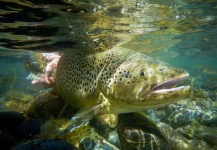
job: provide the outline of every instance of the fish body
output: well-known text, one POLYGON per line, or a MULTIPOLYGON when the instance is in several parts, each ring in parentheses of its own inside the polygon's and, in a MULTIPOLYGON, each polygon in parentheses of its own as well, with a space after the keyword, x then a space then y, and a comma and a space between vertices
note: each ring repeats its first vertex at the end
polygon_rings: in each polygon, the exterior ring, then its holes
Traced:
POLYGON ((56 83, 59 94, 62 96, 66 103, 80 109, 95 106, 101 102, 103 102, 105 107, 99 111, 102 113, 113 113, 117 114, 129 112, 133 112, 145 110, 151 108, 155 108, 164 106, 179 100, 181 98, 186 97, 189 91, 189 86, 183 86, 175 88, 171 88, 179 81, 188 77, 188 73, 184 70, 173 67, 165 63, 138 52, 133 51, 122 47, 116 47, 107 51, 96 53, 85 54, 77 53, 65 53, 60 59, 57 67, 56 76, 56 83))

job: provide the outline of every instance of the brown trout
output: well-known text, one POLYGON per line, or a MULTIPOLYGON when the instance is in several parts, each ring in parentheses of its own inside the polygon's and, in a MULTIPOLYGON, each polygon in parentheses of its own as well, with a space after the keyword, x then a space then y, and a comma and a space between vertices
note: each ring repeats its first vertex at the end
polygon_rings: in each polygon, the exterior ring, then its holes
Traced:
POLYGON ((117 114, 131 112, 142 111, 151 108, 161 107, 177 101, 187 96, 190 90, 190 86, 184 86, 174 87, 180 81, 187 78, 190 75, 182 69, 173 67, 168 64, 155 59, 138 52, 133 51, 122 47, 117 47, 106 51, 93 54, 68 53, 64 54, 59 61, 56 73, 56 84, 60 95, 62 96, 66 103, 80 109, 90 107, 94 107, 100 103, 104 103, 102 109, 100 109, 100 113, 108 113, 117 114))

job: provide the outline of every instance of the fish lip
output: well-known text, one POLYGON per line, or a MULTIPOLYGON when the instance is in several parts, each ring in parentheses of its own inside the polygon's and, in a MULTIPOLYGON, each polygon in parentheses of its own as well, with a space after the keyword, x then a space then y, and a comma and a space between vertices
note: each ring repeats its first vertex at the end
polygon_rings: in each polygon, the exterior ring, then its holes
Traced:
POLYGON ((171 87, 175 85, 179 82, 183 80, 188 78, 189 76, 189 74, 186 74, 186 75, 176 78, 166 80, 158 84, 153 87, 147 92, 143 95, 142 99, 145 100, 149 95, 153 93, 156 94, 161 94, 171 92, 178 91, 186 88, 189 86, 181 86, 173 88, 170 88, 171 87), (168 89, 163 87, 164 86, 169 86, 169 87, 168 89), (164 88, 161 88, 162 87, 164 88), (161 89, 158 89, 159 88, 161 89))

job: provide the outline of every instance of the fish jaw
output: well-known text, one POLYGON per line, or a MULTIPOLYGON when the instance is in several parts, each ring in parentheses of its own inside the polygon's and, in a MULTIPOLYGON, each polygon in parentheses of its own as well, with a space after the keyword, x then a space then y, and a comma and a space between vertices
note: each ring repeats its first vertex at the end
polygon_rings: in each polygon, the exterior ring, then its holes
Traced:
POLYGON ((190 86, 186 85, 185 88, 180 89, 180 90, 168 92, 161 93, 154 92, 156 93, 151 93, 149 96, 142 100, 138 100, 127 102, 123 101, 111 100, 110 98, 110 104, 109 111, 103 113, 112 113, 119 114, 133 112, 144 111, 150 109, 163 107, 173 103, 177 102, 182 99, 189 97, 191 90, 190 86))
POLYGON ((179 83, 179 82, 188 78, 189 76, 189 74, 185 74, 180 77, 178 77, 166 80, 162 82, 161 82, 155 86, 152 87, 149 91, 144 94, 143 93, 142 88, 143 90, 143 86, 138 92, 137 99, 138 97, 138 99, 143 101, 144 100, 149 99, 147 98, 151 95, 162 95, 170 93, 179 93, 177 92, 182 91, 189 88, 189 87, 190 86, 186 85, 175 87, 174 86, 179 83), (140 94, 140 98, 139 96, 140 94))
POLYGON ((187 72, 175 78, 165 80, 152 87, 149 91, 145 92, 143 91, 143 87, 139 89, 137 96, 137 102, 132 102, 132 105, 142 105, 148 109, 149 108, 157 108, 165 106, 178 101, 181 99, 183 99, 189 97, 191 90, 190 86, 189 85, 185 85, 175 86, 184 80, 188 79, 189 74, 187 72))
MULTIPOLYGON (((169 105, 170 104, 174 103, 182 99, 187 98, 188 98, 191 92, 191 89, 189 85, 185 86, 181 86, 176 88, 168 89, 168 90, 166 89, 152 92, 152 93, 145 98, 142 102, 143 105, 147 105, 148 107, 146 108, 157 108, 169 105)), ((137 105, 137 103, 133 103, 136 105, 137 105)))

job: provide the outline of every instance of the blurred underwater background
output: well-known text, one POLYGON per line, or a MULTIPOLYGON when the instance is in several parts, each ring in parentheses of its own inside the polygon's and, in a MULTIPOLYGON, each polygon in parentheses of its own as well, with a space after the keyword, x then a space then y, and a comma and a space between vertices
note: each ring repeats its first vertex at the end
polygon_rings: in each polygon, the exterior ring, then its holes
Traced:
POLYGON ((0 146, 6 149, 13 149, 17 150, 26 149, 76 149, 90 150, 96 149, 114 150, 118 149, 133 150, 169 150, 194 150, 198 149, 207 150, 217 149, 217 30, 217 1, 213 0, 111 0, 11 0, 1 0, 0 5, 0 103, 0 146), (61 54, 70 50, 79 50, 82 54, 91 49, 93 53, 119 45, 158 59, 174 66, 187 70, 190 75, 186 82, 191 85, 191 93, 188 98, 161 108, 151 109, 144 112, 124 114, 120 114, 117 125, 113 126, 111 122, 116 122, 114 115, 109 116, 111 120, 107 125, 104 117, 97 117, 92 119, 85 125, 66 135, 60 135, 60 131, 63 130, 64 126, 77 111, 69 107, 63 119, 57 117, 65 103, 51 85, 32 84, 32 80, 38 80, 45 71, 45 67, 51 60, 44 57, 45 53, 52 54, 56 53, 61 54))

